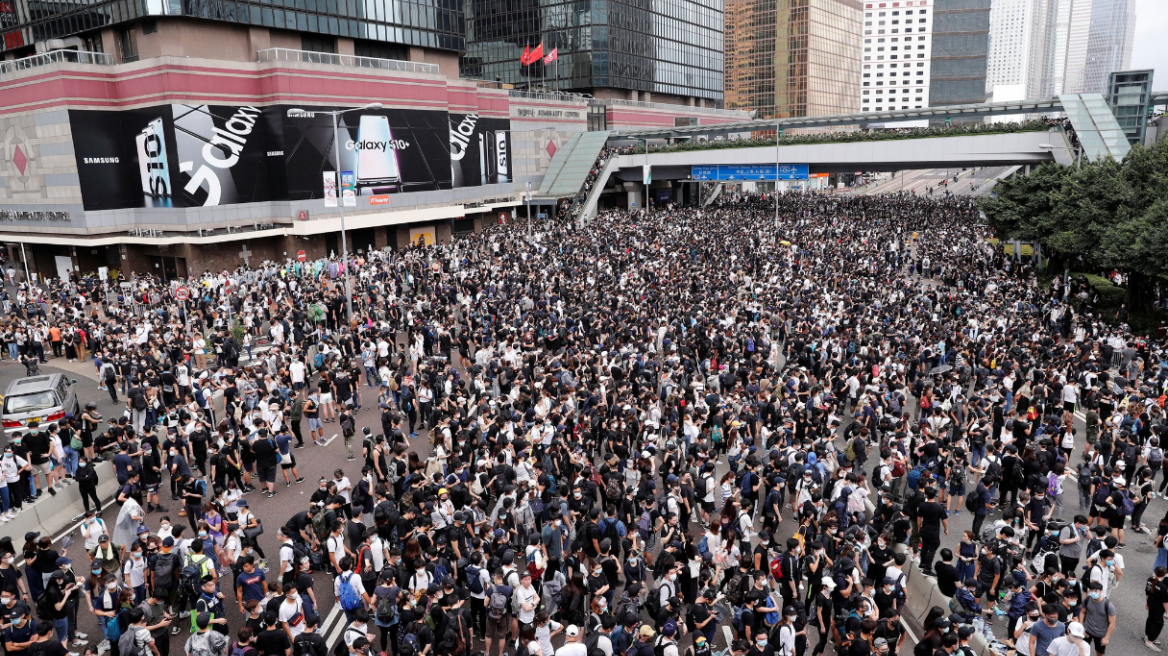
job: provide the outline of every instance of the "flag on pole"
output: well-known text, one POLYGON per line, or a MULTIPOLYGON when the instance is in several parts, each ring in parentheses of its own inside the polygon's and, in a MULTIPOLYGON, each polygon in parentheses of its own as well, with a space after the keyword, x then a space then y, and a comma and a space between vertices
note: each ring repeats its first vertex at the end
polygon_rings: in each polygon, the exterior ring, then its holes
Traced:
POLYGON ((529 55, 524 65, 530 65, 542 59, 543 55, 543 43, 541 42, 535 49, 531 50, 529 55))
POLYGON ((530 50, 530 45, 528 44, 525 48, 525 50, 520 59, 521 64, 525 66, 529 64, 530 50))
POLYGON ((556 61, 558 58, 558 47, 552 49, 543 59, 543 64, 549 64, 556 61))

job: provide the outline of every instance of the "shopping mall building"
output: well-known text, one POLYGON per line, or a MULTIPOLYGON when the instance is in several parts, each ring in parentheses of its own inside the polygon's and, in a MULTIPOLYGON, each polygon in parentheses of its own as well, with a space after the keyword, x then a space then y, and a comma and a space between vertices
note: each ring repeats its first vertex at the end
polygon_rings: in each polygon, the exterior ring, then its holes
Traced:
MULTIPOLYGON (((524 220, 523 192, 529 182, 536 191, 556 151, 574 133, 587 130, 737 121, 744 114, 721 110, 721 76, 679 74, 675 59, 689 57, 661 46, 657 56, 613 30, 589 23, 586 13, 570 24, 541 18, 539 4, 524 8, 509 0, 69 0, 62 2, 0 0, 0 240, 18 270, 49 278, 76 272, 148 271, 169 278, 273 260, 340 253, 340 211, 344 209, 350 251, 404 247, 419 240, 442 240, 503 220, 524 220), (558 46, 559 61, 521 67, 522 41, 537 38, 558 46), (473 15, 492 17, 475 30, 473 15), (596 48, 602 30, 613 42, 596 48), (515 24, 514 37, 506 37, 506 21, 515 24)), ((698 44, 717 59, 698 62, 712 71, 721 68, 721 17, 718 9, 716 44, 685 30, 661 29, 660 43, 698 44)), ((714 0, 668 0, 670 4, 703 6, 714 0)), ((697 11, 689 21, 710 24, 710 16, 697 11)), ((532 215, 554 212, 555 198, 532 215)))

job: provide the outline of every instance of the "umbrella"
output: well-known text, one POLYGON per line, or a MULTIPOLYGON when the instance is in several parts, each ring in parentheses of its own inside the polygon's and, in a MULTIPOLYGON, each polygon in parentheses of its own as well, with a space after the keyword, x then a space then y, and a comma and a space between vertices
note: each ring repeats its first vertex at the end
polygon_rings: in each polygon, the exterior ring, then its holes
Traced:
POLYGON ((953 368, 951 365, 945 364, 933 368, 930 372, 930 375, 938 375, 946 373, 952 370, 953 368))
POLYGON ((792 243, 786 240, 783 240, 779 243, 783 246, 790 246, 791 244, 792 243))

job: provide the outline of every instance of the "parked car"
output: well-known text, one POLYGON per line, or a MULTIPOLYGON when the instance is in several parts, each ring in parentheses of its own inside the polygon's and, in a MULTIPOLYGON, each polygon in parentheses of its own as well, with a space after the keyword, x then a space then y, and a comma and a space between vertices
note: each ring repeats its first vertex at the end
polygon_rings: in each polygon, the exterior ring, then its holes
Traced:
POLYGON ((42 426, 51 422, 62 421, 79 413, 80 407, 75 388, 77 381, 62 374, 48 374, 21 378, 11 383, 4 396, 0 417, 6 442, 15 435, 27 432, 29 422, 36 420, 42 426))

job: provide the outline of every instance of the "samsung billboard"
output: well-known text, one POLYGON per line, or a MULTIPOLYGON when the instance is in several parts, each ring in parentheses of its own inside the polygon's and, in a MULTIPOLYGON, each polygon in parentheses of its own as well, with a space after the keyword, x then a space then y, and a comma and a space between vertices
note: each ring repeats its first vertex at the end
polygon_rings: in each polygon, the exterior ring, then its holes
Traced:
POLYGON ((125 111, 70 110, 70 118, 84 206, 87 211, 147 207, 195 207, 278 200, 305 200, 323 197, 322 173, 352 172, 357 196, 374 196, 511 182, 509 120, 426 110, 375 109, 350 111, 338 117, 339 144, 335 145, 331 107, 172 105, 125 111))

